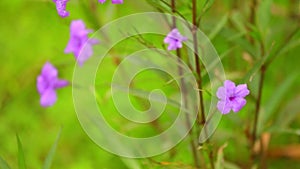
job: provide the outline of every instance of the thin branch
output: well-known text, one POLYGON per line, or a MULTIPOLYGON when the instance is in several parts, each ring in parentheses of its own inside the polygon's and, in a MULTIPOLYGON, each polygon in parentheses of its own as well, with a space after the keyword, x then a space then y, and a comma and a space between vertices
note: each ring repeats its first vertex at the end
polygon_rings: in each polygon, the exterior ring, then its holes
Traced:
MULTIPOLYGON (((200 160, 199 162, 197 147, 193 139, 190 140, 190 144, 192 151, 193 157, 196 169, 200 169, 200 160)), ((184 105, 186 106, 188 105, 187 100, 187 96, 185 83, 184 79, 180 79, 180 82, 182 90, 183 95, 184 105)), ((190 119, 188 114, 186 114, 186 124, 188 129, 190 129, 190 132, 189 132, 192 139, 193 128, 192 130, 190 119)), ((171 0, 171 4, 172 14, 176 13, 176 4, 175 0, 171 0)), ((172 23, 172 28, 176 28, 176 17, 173 15, 172 18, 172 19, 173 25, 172 23)), ((179 64, 182 57, 179 49, 176 50, 176 51, 178 58, 178 59, 179 64)), ((179 76, 182 76, 183 72, 182 68, 183 67, 179 66, 178 67, 179 76)))

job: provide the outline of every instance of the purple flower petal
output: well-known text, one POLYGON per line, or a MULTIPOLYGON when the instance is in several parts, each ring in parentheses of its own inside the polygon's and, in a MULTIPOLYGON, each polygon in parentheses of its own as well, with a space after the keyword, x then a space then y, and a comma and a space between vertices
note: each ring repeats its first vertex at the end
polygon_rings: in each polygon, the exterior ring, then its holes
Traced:
POLYGON ((51 106, 56 102, 57 98, 55 91, 56 90, 50 89, 46 90, 41 96, 40 103, 43 107, 47 107, 51 106))
POLYGON ((68 1, 69 0, 54 0, 52 1, 56 4, 56 8, 59 15, 64 18, 65 17, 69 16, 69 12, 66 11, 66 5, 68 1))
POLYGON ((169 50, 175 50, 179 48, 182 48, 182 42, 187 40, 187 38, 181 35, 177 28, 174 29, 170 32, 169 33, 165 38, 164 41, 164 43, 169 44, 168 49, 169 50))
POLYGON ((107 1, 105 0, 99 0, 97 1, 103 4, 103 3, 107 1))
POLYGON ((123 0, 112 0, 112 3, 115 4, 122 4, 123 2, 123 0))
POLYGON ((84 62, 90 58, 93 54, 93 52, 92 45, 88 43, 82 48, 80 55, 77 57, 77 61, 80 66, 82 66, 84 62))
POLYGON ((226 100, 226 91, 225 87, 219 87, 217 91, 217 97, 222 100, 226 100))
POLYGON ((44 93, 44 92, 47 88, 48 87, 48 83, 46 81, 43 77, 43 75, 42 77, 41 75, 37 77, 37 87, 38 91, 40 94, 44 93))
POLYGON ((247 101, 243 98, 236 98, 232 103, 232 109, 234 112, 238 112, 239 111, 245 106, 246 102, 247 101))
POLYGON ((65 80, 61 80, 60 79, 56 80, 56 81, 53 87, 54 87, 54 89, 62 88, 68 86, 69 84, 69 82, 65 80))
POLYGON ((235 95, 238 97, 243 97, 247 96, 250 92, 247 88, 247 84, 240 84, 242 85, 238 85, 235 90, 235 95))
POLYGON ((47 61, 43 67, 41 75, 42 73, 42 76, 47 76, 49 78, 56 78, 58 73, 56 69, 51 63, 48 62, 47 61))
POLYGON ((223 114, 228 114, 230 112, 231 108, 231 106, 227 105, 229 104, 224 101, 218 101, 217 106, 218 110, 223 114))
POLYGON ((224 83, 224 87, 228 90, 234 90, 235 89, 235 85, 232 81, 228 80, 227 79, 224 83))

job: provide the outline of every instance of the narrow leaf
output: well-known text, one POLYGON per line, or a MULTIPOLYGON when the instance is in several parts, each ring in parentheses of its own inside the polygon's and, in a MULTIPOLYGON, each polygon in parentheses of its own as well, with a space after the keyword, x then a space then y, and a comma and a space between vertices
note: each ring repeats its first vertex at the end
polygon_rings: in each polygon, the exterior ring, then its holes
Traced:
POLYGON ((287 104, 278 114, 274 124, 271 129, 273 131, 277 131, 278 129, 282 129, 287 128, 294 119, 299 116, 300 111, 299 109, 300 97, 298 94, 298 96, 290 100, 287 104))
POLYGON ((142 169, 141 165, 139 164, 138 160, 134 159, 125 158, 121 158, 121 159, 126 166, 131 169, 142 169))
POLYGON ((224 164, 224 168, 227 169, 242 169, 240 167, 235 164, 231 163, 232 162, 225 161, 224 164))
POLYGON ((291 90, 289 90, 290 88, 294 83, 297 77, 297 75, 295 74, 293 74, 290 76, 276 89, 274 90, 276 91, 269 100, 270 101, 266 104, 264 113, 261 113, 261 117, 259 119, 258 128, 260 132, 265 126, 262 125, 267 124, 268 121, 276 111, 279 107, 281 102, 285 99, 285 95, 291 90))
POLYGON ((3 169, 11 169, 8 164, 7 164, 5 160, 3 160, 0 156, 0 168, 3 169))
POLYGON ((60 128, 60 130, 53 145, 48 154, 44 162, 43 167, 42 169, 50 169, 51 167, 52 162, 53 158, 54 157, 58 142, 60 138, 62 128, 61 130, 60 128))
POLYGON ((217 159, 215 164, 215 168, 218 169, 224 169, 224 155, 223 151, 225 147, 226 149, 227 143, 224 144, 224 145, 219 148, 217 155, 217 159))
POLYGON ((271 5, 273 0, 264 0, 260 2, 257 12, 256 20, 256 24, 257 24, 260 30, 264 35, 266 31, 266 30, 268 27, 271 16, 271 11, 270 13, 271 8, 271 5))
POLYGON ((218 34, 226 24, 228 20, 228 14, 224 15, 226 16, 223 16, 219 22, 219 24, 218 22, 214 29, 210 32, 208 36, 210 40, 213 40, 218 34))
POLYGON ((245 83, 250 82, 251 82, 253 78, 259 71, 263 65, 266 61, 266 58, 268 57, 263 57, 263 58, 257 61, 254 65, 248 72, 244 77, 242 81, 245 83))
POLYGON ((26 169, 26 167, 24 153, 23 149, 22 144, 18 135, 16 135, 18 144, 18 161, 19 169, 26 169))

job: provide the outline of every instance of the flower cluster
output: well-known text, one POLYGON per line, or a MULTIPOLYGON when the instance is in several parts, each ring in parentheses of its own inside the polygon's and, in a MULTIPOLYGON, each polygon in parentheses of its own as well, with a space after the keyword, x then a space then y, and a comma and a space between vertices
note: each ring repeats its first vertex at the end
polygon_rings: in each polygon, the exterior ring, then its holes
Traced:
MULTIPOLYGON (((53 0, 53 1, 56 5, 56 9, 59 15, 64 18, 64 17, 68 17, 69 16, 69 12, 66 11, 66 7, 67 3, 69 0, 53 0)), ((123 0, 112 0, 112 4, 122 4, 123 2, 123 0)), ((105 4, 106 0, 98 0, 98 2, 103 4, 104 2, 105 4)))
MULTIPOLYGON (((94 31, 86 28, 85 23, 81 20, 72 20, 70 27, 70 38, 68 43, 63 53, 73 53, 77 62, 81 67, 93 54, 93 45, 99 44, 99 40, 95 39, 89 39, 88 35, 94 31)), ((235 85, 231 80, 227 80, 224 82, 224 86, 220 87, 217 92, 217 96, 219 100, 217 106, 218 110, 223 114, 228 114, 231 110, 234 112, 238 112, 245 106, 246 102, 245 98, 250 92, 247 88, 247 84, 235 85)), ((38 91, 41 96, 40 103, 43 107, 52 106, 56 102, 57 98, 56 93, 56 89, 64 87, 68 85, 68 81, 59 79, 57 70, 51 63, 47 62, 42 69, 41 73, 37 79, 37 87, 38 91)), ((164 43, 168 45, 168 51, 177 50, 183 47, 183 42, 188 40, 188 38, 182 35, 177 28, 173 28, 167 35, 164 39, 164 43)), ((56 5, 57 12, 61 17, 65 17, 69 16, 69 12, 65 10, 68 0, 52 0, 56 5)), ((124 0, 111 0, 112 4, 122 4, 124 0)), ((103 4, 107 0, 98 0, 98 2, 103 4)))
MULTIPOLYGON (((88 35, 94 31, 86 28, 85 23, 81 20, 72 20, 70 27, 70 38, 68 43, 63 53, 73 53, 78 64, 82 66, 86 60, 90 58, 93 54, 93 45, 99 44, 99 40, 95 39, 89 39, 88 35)), ((37 89, 40 95, 40 102, 41 106, 46 107, 51 106, 57 101, 56 89, 65 87, 69 85, 69 81, 59 79, 57 70, 50 62, 46 62, 43 67, 40 74, 37 78, 37 89)), ((70 0, 53 0, 56 6, 57 13, 63 18, 69 16, 69 12, 66 10, 67 2, 70 0)), ((119 4, 123 3, 123 0, 112 0, 112 4, 119 4)), ((104 3, 106 0, 99 0, 100 3, 104 3)))

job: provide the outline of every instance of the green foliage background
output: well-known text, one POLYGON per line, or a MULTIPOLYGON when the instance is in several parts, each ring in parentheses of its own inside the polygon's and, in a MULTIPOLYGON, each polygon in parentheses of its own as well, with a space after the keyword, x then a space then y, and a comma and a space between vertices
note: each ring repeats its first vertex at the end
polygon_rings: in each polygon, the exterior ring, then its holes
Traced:
MULTIPOLYGON (((65 19, 60 18, 56 12, 54 3, 50 1, 34 0, 1 0, 0 5, 0 44, 1 48, 0 77, 0 156, 13 168, 18 168, 18 144, 16 136, 17 133, 22 144, 27 168, 40 168, 55 140, 57 134, 62 126, 61 135, 53 161, 52 168, 86 169, 91 168, 113 169, 132 168, 191 168, 192 161, 187 139, 175 148, 176 156, 171 159, 167 153, 153 159, 160 161, 174 162, 170 164, 158 164, 149 159, 139 159, 133 160, 121 158, 104 151, 91 141, 80 126, 73 107, 71 87, 58 91, 58 101, 53 107, 45 109, 39 105, 39 96, 36 90, 36 78, 43 64, 47 61, 51 61, 59 70, 61 78, 71 80, 73 68, 75 64, 73 56, 64 54, 63 51, 68 41, 69 35, 69 22, 74 19, 83 19, 89 28, 96 30, 101 26, 119 17, 139 12, 156 11, 156 9, 144 0, 136 1, 128 0, 122 5, 100 4, 95 0, 72 0, 68 5, 71 16, 65 19)), ((250 11, 250 1, 223 0, 215 1, 210 10, 203 16, 200 29, 210 37, 218 53, 223 57, 222 61, 228 78, 241 83, 246 81, 249 85, 255 99, 257 91, 258 71, 252 68, 260 64, 259 60, 260 54, 258 41, 263 39, 267 54, 279 50, 278 54, 267 71, 263 93, 262 108, 258 131, 272 133, 270 147, 275 147, 299 143, 300 115, 300 95, 299 91, 300 81, 299 75, 300 31, 296 32, 292 38, 286 40, 295 29, 299 29, 300 13, 300 4, 298 0, 263 0, 255 10, 257 11, 256 24, 251 26, 248 19, 250 11), (255 42, 252 46, 247 40, 251 36, 255 42), (247 76, 248 72, 251 72, 251 82, 247 76), (252 27, 249 33, 248 27, 252 27)), ((224 158, 244 168, 248 158, 247 142, 244 132, 252 123, 254 115, 254 102, 248 96, 248 104, 242 111, 237 114, 232 113, 224 117, 213 138, 215 151, 226 142, 228 146, 224 149, 224 158)), ((275 158, 267 160, 270 168, 284 168, 288 165, 292 165, 296 168, 300 168, 300 162, 294 159, 275 158)), ((177 1, 180 5, 179 11, 190 20, 189 1, 177 1)), ((152 81, 139 84, 150 88, 158 84, 152 81)), ((143 135, 145 131, 136 129, 137 135, 143 135)), ((107 69, 113 69, 115 65, 111 64, 107 69)), ((114 111, 112 107, 107 107, 108 111, 114 111)), ((98 78, 109 78, 104 76, 98 78)))

